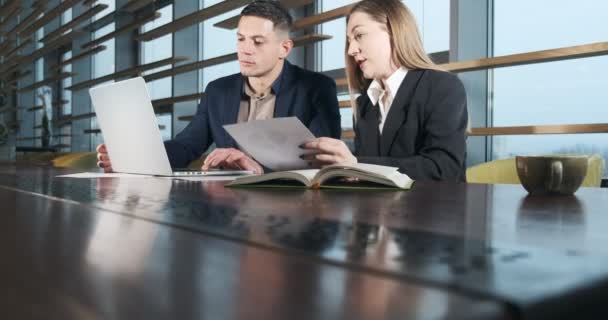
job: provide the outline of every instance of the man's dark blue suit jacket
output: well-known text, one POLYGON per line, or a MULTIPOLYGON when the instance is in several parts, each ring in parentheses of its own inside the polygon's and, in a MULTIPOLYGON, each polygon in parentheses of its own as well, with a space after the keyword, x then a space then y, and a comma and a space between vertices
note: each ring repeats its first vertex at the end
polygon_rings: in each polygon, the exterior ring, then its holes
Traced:
MULTIPOLYGON (((164 142, 172 168, 185 167, 192 161, 200 157, 214 142, 218 148, 237 148, 236 143, 223 128, 223 125, 236 123, 243 91, 244 79, 240 73, 218 79, 208 84, 205 93, 198 106, 197 112, 190 124, 172 140, 164 142)), ((330 78, 320 74, 302 69, 285 61, 282 72, 271 87, 276 97, 274 118, 296 116, 308 127, 315 136, 319 137, 323 136, 336 138, 340 138, 341 128, 340 116, 335 82, 330 78)))

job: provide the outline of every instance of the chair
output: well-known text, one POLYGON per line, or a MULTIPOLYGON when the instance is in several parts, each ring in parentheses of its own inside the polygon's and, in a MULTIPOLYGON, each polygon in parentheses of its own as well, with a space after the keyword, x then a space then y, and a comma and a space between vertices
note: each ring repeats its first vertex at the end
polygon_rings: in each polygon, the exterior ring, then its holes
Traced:
POLYGON ((188 168, 188 169, 195 170, 200 170, 204 162, 205 158, 206 157, 201 157, 203 158, 196 159, 189 163, 188 168))
POLYGON ((17 160, 22 161, 51 161, 55 158, 61 155, 55 152, 47 151, 45 152, 35 152, 25 153, 21 155, 17 155, 17 160))
MULTIPOLYGON (((61 156, 54 159, 52 161, 54 167, 65 167, 81 169, 97 169, 97 154, 94 152, 79 152, 77 153, 72 153, 61 156)), ((193 160, 188 166, 189 169, 195 170, 199 170, 202 166, 204 161, 204 157, 199 159, 193 160)))
POLYGON ((53 165, 56 167, 64 167, 82 169, 97 169, 97 154, 94 152, 79 152, 77 153, 73 153, 58 157, 52 160, 53 165))
MULTIPOLYGON (((509 159, 496 160, 476 165, 471 167, 466 170, 466 174, 467 182, 474 183, 505 184, 519 184, 521 183, 517 174, 515 158, 507 158, 509 159)), ((598 154, 590 156, 587 174, 581 186, 588 187, 600 187, 605 164, 604 163, 604 159, 598 154)))

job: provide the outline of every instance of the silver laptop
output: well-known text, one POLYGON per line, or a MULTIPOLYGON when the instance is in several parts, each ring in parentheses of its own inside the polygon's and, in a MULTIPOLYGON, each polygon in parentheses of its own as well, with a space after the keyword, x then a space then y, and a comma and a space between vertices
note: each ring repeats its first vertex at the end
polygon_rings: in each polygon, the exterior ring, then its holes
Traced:
POLYGON ((251 174, 251 171, 231 170, 196 171, 190 170, 173 170, 170 165, 145 81, 140 77, 96 87, 89 90, 95 112, 112 164, 113 170, 117 172, 139 174, 166 176, 219 175, 242 175, 251 174))

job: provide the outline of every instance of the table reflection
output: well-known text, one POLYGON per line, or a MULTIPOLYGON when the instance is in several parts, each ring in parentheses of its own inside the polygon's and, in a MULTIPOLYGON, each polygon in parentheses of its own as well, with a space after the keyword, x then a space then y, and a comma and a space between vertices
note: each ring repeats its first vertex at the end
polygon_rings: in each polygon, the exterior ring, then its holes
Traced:
POLYGON ((527 196, 522 199, 517 212, 516 227, 516 235, 518 240, 522 243, 536 243, 548 247, 564 250, 578 250, 586 246, 586 241, 587 225, 584 205, 576 195, 555 197, 549 196, 545 197, 533 196, 527 196))

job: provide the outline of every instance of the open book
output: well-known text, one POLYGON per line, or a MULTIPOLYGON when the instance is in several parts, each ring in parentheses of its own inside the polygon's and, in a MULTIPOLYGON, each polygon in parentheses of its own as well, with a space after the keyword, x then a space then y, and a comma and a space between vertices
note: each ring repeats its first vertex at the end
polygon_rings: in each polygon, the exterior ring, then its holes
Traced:
POLYGON ((315 169, 299 170, 275 172, 256 176, 247 176, 239 177, 225 186, 278 187, 297 187, 322 188, 381 188, 389 188, 410 189, 414 181, 406 175, 398 172, 398 168, 385 166, 359 163, 351 165, 335 165, 327 166, 321 169, 315 169))

